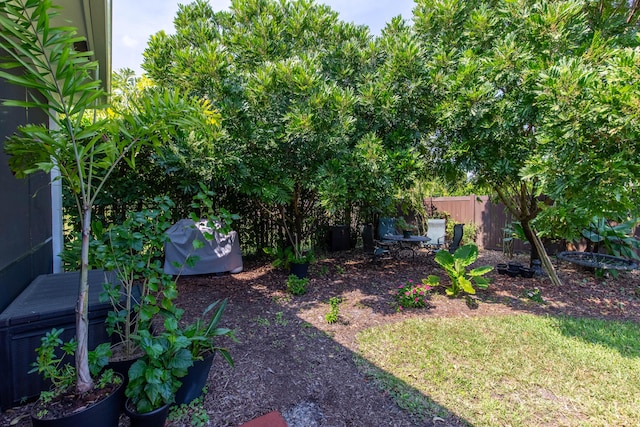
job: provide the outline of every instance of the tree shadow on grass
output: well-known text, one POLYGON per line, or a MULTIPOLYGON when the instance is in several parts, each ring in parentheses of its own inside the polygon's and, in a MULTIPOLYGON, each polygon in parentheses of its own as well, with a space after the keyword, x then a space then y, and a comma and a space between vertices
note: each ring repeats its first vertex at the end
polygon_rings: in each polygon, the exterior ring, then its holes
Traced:
POLYGON ((240 276, 232 276, 186 280, 181 283, 178 304, 186 309, 185 320, 198 314, 213 299, 230 298, 222 326, 236 329, 239 342, 227 344, 237 366, 231 370, 220 358, 216 358, 209 379, 209 391, 203 401, 213 426, 236 426, 274 410, 284 415, 291 427, 338 426, 456 427, 470 425, 411 386, 371 365, 359 355, 352 334, 360 327, 361 313, 375 311, 378 317, 397 314, 389 302, 389 296, 380 283, 373 287, 369 281, 363 286, 348 279, 350 266, 327 275, 322 285, 316 275, 310 282, 307 294, 296 298, 283 292, 287 275, 284 271, 253 275, 250 281, 241 283, 240 276), (359 291, 367 301, 366 305, 354 306, 348 295, 336 324, 328 324, 324 317, 329 310, 328 298, 347 295, 359 291), (380 381, 383 377, 393 386, 382 388, 380 381))
MULTIPOLYGON (((394 376, 370 365, 360 357, 355 337, 358 332, 368 327, 415 317, 496 315, 522 312, 560 316, 567 310, 573 316, 582 302, 578 293, 569 295, 551 295, 552 289, 543 287, 543 281, 507 282, 501 277, 485 292, 480 293, 478 310, 469 310, 463 299, 451 299, 438 294, 433 300, 432 308, 397 313, 393 297, 395 289, 408 280, 418 281, 430 274, 444 275, 428 255, 420 254, 414 259, 375 264, 360 253, 346 252, 320 260, 312 268, 306 295, 292 296, 286 292, 287 273, 259 265, 247 265, 241 275, 194 278, 179 284, 182 306, 195 316, 213 299, 230 298, 225 326, 237 329, 240 342, 229 345, 237 366, 232 371, 218 358, 210 377, 210 392, 204 400, 213 425, 237 425, 275 409, 288 414, 298 408, 315 408, 310 412, 319 419, 317 426, 448 426, 470 425, 468 421, 455 416, 450 410, 394 376), (523 290, 540 285, 543 297, 553 296, 559 305, 534 304, 523 296, 523 290), (329 325, 325 319, 331 297, 341 297, 339 322, 329 325), (388 384, 382 391, 379 380, 388 384), (448 413, 440 422, 436 417, 448 413), (399 400, 402 410, 394 401, 399 400)), ((590 334, 591 339, 624 351, 627 344, 619 343, 606 334, 590 334)), ((579 329, 570 318, 565 322, 564 333, 578 336, 579 329)))
POLYGON ((566 336, 577 339, 586 343, 605 346, 618 352, 622 357, 629 358, 640 358, 640 336, 637 323, 627 321, 623 322, 594 319, 578 318, 563 316, 557 317, 560 331, 566 336))

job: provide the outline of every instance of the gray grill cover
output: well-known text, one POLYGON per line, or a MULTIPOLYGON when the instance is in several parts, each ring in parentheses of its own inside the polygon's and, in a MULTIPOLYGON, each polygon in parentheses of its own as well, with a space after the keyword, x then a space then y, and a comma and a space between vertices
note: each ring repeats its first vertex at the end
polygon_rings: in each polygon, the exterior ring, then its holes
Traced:
POLYGON ((227 272, 238 273, 243 270, 243 265, 238 236, 236 231, 232 231, 227 235, 223 235, 208 227, 206 221, 195 223, 190 219, 182 219, 166 231, 169 239, 165 244, 165 255, 164 272, 168 274, 177 275, 177 274, 188 275, 219 273, 227 272), (172 265, 176 262, 180 265, 184 264, 186 259, 190 255, 200 257, 193 267, 184 265, 184 268, 172 265), (203 242, 204 247, 196 250, 192 247, 195 239, 203 242), (209 232, 215 236, 212 240, 205 239, 203 232, 209 232))

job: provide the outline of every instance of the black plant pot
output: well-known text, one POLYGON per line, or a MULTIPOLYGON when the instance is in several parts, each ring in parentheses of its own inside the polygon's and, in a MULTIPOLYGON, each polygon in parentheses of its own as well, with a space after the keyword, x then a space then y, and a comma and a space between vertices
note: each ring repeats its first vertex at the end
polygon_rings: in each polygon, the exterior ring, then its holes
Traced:
POLYGON ((522 266, 524 266, 520 263, 516 262, 509 262, 508 265, 508 269, 510 270, 519 271, 522 266))
POLYGON ((96 403, 65 417, 53 419, 44 419, 38 418, 36 413, 31 413, 31 422, 33 427, 74 427, 79 426, 102 427, 117 427, 119 423, 119 418, 124 397, 125 386, 122 382, 117 389, 106 398, 96 403))
POLYGON ((135 358, 117 361, 110 361, 107 366, 107 368, 111 369, 115 372, 120 373, 124 378, 125 388, 128 383, 128 373, 129 369, 141 356, 135 358))
POLYGON ((403 230, 403 237, 408 239, 409 238, 411 237, 411 231, 407 230, 403 230))
POLYGON ((175 405, 188 404, 195 399, 202 395, 202 391, 207 381, 209 372, 210 371, 215 354, 215 352, 209 355, 202 360, 195 360, 192 366, 188 368, 187 376, 180 378, 182 384, 176 393, 175 398, 175 405))
POLYGON ((533 270, 529 268, 523 267, 521 268, 520 269, 520 274, 525 278, 533 278, 535 273, 534 270, 533 270))
POLYGON ((301 279, 306 278, 308 274, 309 265, 308 261, 307 263, 290 263, 290 274, 294 274, 296 276, 301 279))
POLYGON ((507 274, 507 270, 508 268, 507 264, 501 263, 500 263, 496 265, 496 268, 499 274, 507 274))
POLYGON ((506 274, 511 277, 516 277, 520 275, 520 269, 514 269, 510 267, 506 270, 506 274))
POLYGON ((126 414, 130 419, 130 427, 163 427, 168 416, 170 405, 168 404, 150 412, 144 413, 139 413, 130 408, 131 403, 129 399, 127 399, 124 409, 126 414))

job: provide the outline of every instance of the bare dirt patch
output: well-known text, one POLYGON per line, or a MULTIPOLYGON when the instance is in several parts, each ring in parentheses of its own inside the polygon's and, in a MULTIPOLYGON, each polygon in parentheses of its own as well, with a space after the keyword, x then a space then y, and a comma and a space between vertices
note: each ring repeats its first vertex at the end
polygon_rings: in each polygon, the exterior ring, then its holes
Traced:
MULTIPOLYGON (((410 279, 416 281, 430 274, 445 275, 426 252, 420 250, 414 259, 389 261, 376 265, 358 250, 332 253, 312 266, 307 294, 300 296, 286 294, 286 272, 272 269, 268 262, 246 261, 244 272, 235 275, 182 277, 179 282, 179 305, 187 310, 185 320, 198 316, 209 303, 217 299, 229 298, 223 324, 237 330, 238 343, 227 343, 236 364, 235 370, 228 367, 221 357, 216 357, 210 376, 204 404, 213 426, 236 426, 274 410, 283 414, 291 426, 458 426, 463 422, 452 416, 444 420, 418 420, 396 406, 390 397, 381 391, 354 363, 354 355, 358 353, 355 334, 366 328, 413 317, 490 316, 523 312, 640 321, 640 272, 623 273, 617 278, 596 278, 593 272, 565 263, 558 263, 557 267, 564 286, 556 287, 546 278, 512 278, 493 271, 488 274, 492 282, 488 290, 479 292, 477 309, 470 308, 463 298, 451 299, 438 292, 433 295, 430 308, 409 310, 399 313, 393 304, 393 294, 396 288, 410 279), (324 317, 329 311, 329 297, 341 297, 339 322, 328 324, 324 317), (542 304, 530 298, 536 288, 543 300, 542 304)), ((26 419, 16 420, 25 413, 26 405, 0 414, 0 424, 23 426, 30 425, 26 419)), ((500 252, 482 251, 477 265, 494 265, 509 261, 500 252)), ((520 256, 519 261, 528 265, 528 258, 520 256)))

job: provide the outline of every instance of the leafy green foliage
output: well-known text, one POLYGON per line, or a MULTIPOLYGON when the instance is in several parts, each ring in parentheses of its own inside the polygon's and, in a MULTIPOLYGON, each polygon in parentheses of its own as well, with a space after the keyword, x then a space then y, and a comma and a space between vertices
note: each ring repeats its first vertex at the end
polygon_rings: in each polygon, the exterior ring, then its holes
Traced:
POLYGON ((511 224, 507 224, 503 230, 505 236, 507 236, 503 238, 504 243, 512 244, 513 241, 518 240, 522 241, 527 243, 527 238, 524 232, 524 229, 519 221, 513 221, 511 224))
POLYGON ((640 260, 637 251, 640 247, 640 241, 632 234, 638 222, 637 220, 626 221, 620 224, 611 224, 604 219, 595 217, 592 220, 590 227, 582 231, 583 236, 595 245, 595 253, 601 244, 605 247, 609 255, 627 258, 631 259, 640 260))
MULTIPOLYGON (((83 40, 72 27, 51 27, 50 22, 57 14, 49 0, 36 3, 22 0, 0 2, 0 46, 9 56, 2 58, 1 67, 8 70, 20 68, 25 72, 13 74, 0 70, 0 76, 12 84, 32 90, 42 98, 32 95, 26 100, 4 101, 4 105, 26 108, 38 108, 45 112, 55 125, 50 129, 40 125, 22 125, 5 143, 5 150, 10 156, 9 165, 19 178, 38 171, 50 172, 55 165, 61 177, 74 196, 82 232, 81 269, 77 316, 78 356, 76 370, 78 391, 83 392, 90 390, 93 384, 88 365, 88 308, 86 302, 88 298, 87 270, 92 206, 104 183, 120 161, 132 163, 137 150, 148 139, 119 138, 120 123, 101 120, 86 122, 82 119, 88 110, 105 108, 101 101, 107 98, 98 81, 93 80, 98 63, 89 61, 90 52, 80 53, 75 50, 74 43, 83 40)), ((147 133, 150 142, 154 139, 147 133)))
POLYGON ((229 301, 225 299, 221 301, 216 301, 209 305, 204 311, 202 316, 197 318, 194 322, 185 327, 183 332, 186 337, 191 341, 189 349, 194 359, 200 359, 207 354, 218 351, 232 368, 234 363, 228 349, 218 346, 217 342, 219 338, 225 336, 235 340, 233 330, 226 328, 217 327, 229 301), (204 319, 210 311, 211 317, 207 324, 204 319))
MULTIPOLYGON (((199 192, 193 198, 191 207, 194 211, 190 214, 191 219, 196 223, 203 219, 207 220, 207 225, 216 231, 222 234, 228 234, 232 229, 233 222, 241 218, 238 214, 232 213, 221 207, 216 215, 214 205, 215 193, 207 187, 204 183, 199 182, 199 192)), ((211 240, 215 237, 209 233, 204 233, 205 239, 211 240)))
POLYGON ((417 226, 407 223, 403 216, 396 218, 395 223, 396 228, 397 228, 402 231, 415 231, 417 226))
POLYGON ((210 425, 210 420, 203 403, 203 395, 191 401, 189 404, 182 404, 178 406, 175 405, 171 407, 168 417, 169 422, 174 424, 195 427, 204 427, 210 425))
MULTIPOLYGON (((478 247, 474 244, 468 244, 460 247, 455 251, 453 255, 444 250, 438 251, 435 257, 435 261, 443 268, 448 275, 451 282, 450 286, 446 288, 446 294, 453 297, 457 296, 462 292, 475 295, 476 291, 473 285, 481 289, 487 289, 489 282, 486 278, 480 277, 494 269, 490 266, 484 266, 475 268, 469 271, 465 268, 476 262, 478 255, 478 247)), ((432 286, 438 286, 440 279, 436 276, 430 275, 428 278, 423 280, 424 284, 432 286)))
MULTIPOLYGON (((67 391, 75 384, 76 376, 76 371, 73 365, 69 363, 69 358, 75 355, 78 345, 77 340, 73 339, 64 343, 60 337, 64 330, 54 328, 41 337, 41 344, 36 350, 37 356, 36 361, 32 363, 32 368, 29 373, 37 372, 46 380, 50 381, 52 385, 50 390, 42 392, 41 397, 44 403, 63 392, 67 391)), ((99 345, 88 354, 89 367, 92 375, 98 375, 108 363, 111 352, 110 343, 104 343, 99 345)), ((104 382, 115 381, 111 373, 107 373, 96 386, 104 386, 104 382)))
POLYGON ((445 176, 453 169, 469 172, 479 181, 490 185, 521 225, 533 251, 537 250, 535 227, 548 234, 575 237, 594 214, 620 220, 615 216, 637 211, 636 189, 638 182, 636 125, 638 90, 638 54, 630 49, 619 49, 637 34, 637 27, 624 22, 630 5, 593 7, 591 3, 574 1, 528 2, 526 7, 517 2, 476 0, 463 2, 424 0, 415 9, 414 27, 424 49, 437 124, 429 139, 435 146, 425 150, 445 176), (553 203, 542 203, 541 194, 549 195, 553 203))
POLYGON ((275 248, 262 248, 265 253, 273 258, 272 266, 276 268, 289 268, 290 264, 293 263, 301 264, 314 262, 316 259, 312 249, 304 249, 299 245, 296 251, 291 245, 283 249, 281 247, 275 248))
POLYGON ((343 301, 343 299, 339 297, 331 297, 329 300, 330 310, 325 316, 325 320, 330 324, 336 323, 339 319, 339 313, 340 305, 343 301))
POLYGON ((189 350, 190 340, 181 333, 175 321, 165 321, 165 331, 155 336, 147 330, 141 330, 136 337, 138 344, 146 354, 134 363, 129 370, 129 380, 125 393, 139 413, 146 413, 165 405, 173 402, 175 393, 181 385, 179 379, 187 374, 187 370, 193 363, 193 357, 189 350))
POLYGON ((287 291, 293 295, 302 295, 306 293, 307 287, 309 280, 308 278, 300 278, 293 274, 288 276, 286 283, 287 291))
MULTIPOLYGON (((136 167, 117 167, 105 187, 105 191, 96 201, 96 219, 105 223, 122 222, 130 206, 136 206, 138 210, 153 204, 153 198, 160 194, 168 195, 176 203, 171 212, 174 217, 186 217, 190 211, 190 204, 194 195, 201 191, 200 183, 224 182, 224 177, 228 175, 227 168, 233 167, 234 158, 227 148, 218 142, 225 139, 220 128, 221 117, 208 102, 192 97, 183 96, 179 92, 153 86, 149 79, 128 76, 125 69, 122 76, 115 72, 113 85, 114 101, 104 114, 116 120, 130 115, 144 116, 162 138, 162 144, 154 147, 144 147, 136 154, 136 167)), ((71 205, 67 202, 64 208, 69 209, 71 205)))
POLYGON ((121 224, 113 224, 98 237, 100 240, 95 249, 95 260, 96 266, 106 271, 115 271, 117 279, 115 284, 105 282, 101 300, 112 303, 113 310, 108 313, 106 321, 107 329, 110 334, 116 334, 125 356, 130 359, 138 350, 132 337, 143 329, 149 329, 152 319, 161 312, 169 311, 177 294, 175 282, 170 275, 164 274, 163 265, 164 244, 168 238, 165 232, 172 224, 170 210, 173 205, 172 201, 166 197, 157 197, 154 201, 158 208, 128 213, 126 220, 121 224))
POLYGON ((539 288, 535 287, 535 288, 525 290, 524 295, 527 298, 536 303, 540 304, 544 304, 546 303, 544 299, 541 294, 541 292, 539 288))
POLYGON ((20 73, 0 72, 0 77, 17 86, 33 91, 26 100, 4 100, 4 105, 25 108, 38 108, 45 112, 54 126, 29 125, 21 126, 5 143, 5 150, 10 156, 9 164, 16 176, 21 177, 38 171, 51 172, 55 166, 68 192, 73 196, 79 225, 75 230, 81 230, 80 277, 77 316, 78 357, 76 358, 77 388, 78 392, 86 392, 93 386, 88 361, 88 285, 86 272, 89 268, 92 211, 109 178, 122 163, 135 168, 138 153, 144 148, 156 149, 167 139, 178 132, 182 125, 205 128, 207 121, 202 121, 203 104, 194 98, 183 99, 177 92, 161 91, 140 100, 141 107, 115 118, 100 113, 106 106, 107 95, 101 88, 101 83, 94 79, 98 64, 89 60, 91 52, 77 52, 73 44, 83 40, 72 27, 51 27, 50 22, 57 14, 50 0, 36 2, 24 0, 0 1, 0 48, 7 53, 0 64, 3 70, 22 69, 20 73), (180 107, 190 105, 202 114, 189 114, 180 107))
POLYGON ((640 181, 640 167, 636 161, 639 145, 637 135, 640 130, 640 115, 637 106, 640 101, 640 57, 636 49, 612 49, 608 40, 595 36, 589 51, 581 57, 565 59, 556 63, 541 75, 537 96, 539 106, 548 112, 540 123, 538 138, 542 149, 525 170, 527 176, 542 175, 544 190, 555 202, 555 208, 547 213, 548 221, 558 224, 564 238, 576 238, 595 215, 619 222, 640 216, 637 186, 640 181), (561 226, 567 223, 573 227, 561 226))
MULTIPOLYGON (((405 61, 405 56, 387 60, 389 69, 379 74, 375 69, 386 56, 383 45, 373 44, 366 28, 339 21, 337 13, 326 6, 310 2, 251 1, 233 1, 229 11, 215 13, 207 2, 199 1, 180 7, 174 23, 177 31, 171 35, 161 32, 153 36, 146 51, 143 67, 158 85, 184 89, 197 96, 206 95, 224 118, 222 128, 227 138, 217 141, 237 162, 225 183, 239 189, 240 196, 260 205, 271 216, 277 218, 285 237, 294 249, 310 243, 310 238, 328 216, 349 225, 357 215, 372 219, 381 210, 392 211, 395 189, 408 187, 421 166, 410 144, 420 138, 420 125, 411 113, 413 102, 428 90, 411 79, 417 74, 419 62, 411 61, 412 75, 398 73, 405 61), (366 91, 373 97, 362 107, 360 85, 376 80, 376 87, 366 91), (407 100, 397 94, 411 89, 412 98, 407 100), (376 89, 384 89, 384 97, 375 98, 376 89), (398 84, 385 80, 398 77, 398 84)), ((404 40, 390 32, 394 48, 415 58, 415 43, 404 50, 404 40)), ((407 26, 401 32, 404 38, 410 34, 407 26)), ((220 185, 220 193, 227 192, 228 187, 220 185)))

